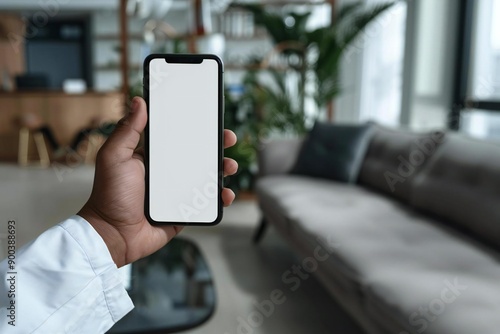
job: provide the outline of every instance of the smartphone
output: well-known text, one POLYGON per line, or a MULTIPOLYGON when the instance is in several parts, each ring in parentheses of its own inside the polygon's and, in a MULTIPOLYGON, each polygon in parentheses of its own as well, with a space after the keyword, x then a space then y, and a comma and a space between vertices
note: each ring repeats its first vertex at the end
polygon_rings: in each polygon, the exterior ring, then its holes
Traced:
POLYGON ((145 163, 146 173, 145 214, 150 223, 157 224, 188 225, 215 225, 222 219, 223 155, 223 63, 216 55, 186 54, 151 54, 144 60, 144 95, 148 108, 148 120, 145 131, 145 163))

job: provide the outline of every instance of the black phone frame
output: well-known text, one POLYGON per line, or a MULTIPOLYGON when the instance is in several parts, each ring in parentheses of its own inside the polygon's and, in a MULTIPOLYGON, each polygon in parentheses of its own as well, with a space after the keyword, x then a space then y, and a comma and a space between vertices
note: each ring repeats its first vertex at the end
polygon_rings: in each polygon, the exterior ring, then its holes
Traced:
POLYGON ((144 213, 146 218, 151 224, 158 225, 198 226, 211 226, 216 225, 222 220, 223 214, 223 203, 222 199, 223 179, 224 123, 224 66, 223 62, 218 56, 211 54, 150 54, 145 59, 143 65, 143 96, 146 102, 147 107, 148 121, 145 128, 144 145, 145 183, 145 190, 144 213), (150 112, 149 107, 149 86, 150 82, 149 65, 153 59, 163 59, 169 63, 185 63, 200 64, 206 59, 215 60, 218 65, 218 159, 218 174, 217 178, 219 194, 218 199, 217 218, 212 222, 163 222, 154 220, 150 215, 150 210, 149 205, 150 201, 149 190, 149 180, 150 182, 149 167, 150 163, 149 158, 149 116, 150 112))

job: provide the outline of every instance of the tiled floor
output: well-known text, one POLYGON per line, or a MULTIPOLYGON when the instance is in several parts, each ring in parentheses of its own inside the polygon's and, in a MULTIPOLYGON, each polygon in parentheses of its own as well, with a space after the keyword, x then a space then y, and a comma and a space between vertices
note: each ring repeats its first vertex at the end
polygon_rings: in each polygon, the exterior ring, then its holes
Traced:
MULTIPOLYGON (((218 307, 213 317, 206 323, 198 328, 184 333, 209 334, 299 334, 306 333, 317 334, 329 333, 359 334, 363 333, 337 305, 313 277, 306 279, 297 291, 291 292, 281 280, 282 274, 294 264, 299 262, 287 246, 271 228, 260 246, 254 246, 250 241, 254 229, 259 219, 259 213, 254 201, 239 201, 226 210, 223 222, 215 227, 195 227, 187 228, 181 233, 186 237, 195 240, 206 257, 214 276, 217 291, 218 307), (282 290, 286 299, 284 303, 277 306, 269 317, 264 317, 261 324, 245 330, 241 328, 241 323, 259 309, 258 304, 270 298, 270 293, 276 289, 282 290)), ((26 168, 22 169, 14 165, 0 164, 0 212, 1 226, 5 226, 8 219, 17 219, 18 243, 23 244, 35 237, 47 228, 78 211, 90 193, 93 176, 93 167, 81 166, 76 168, 54 167, 47 169, 26 168)))

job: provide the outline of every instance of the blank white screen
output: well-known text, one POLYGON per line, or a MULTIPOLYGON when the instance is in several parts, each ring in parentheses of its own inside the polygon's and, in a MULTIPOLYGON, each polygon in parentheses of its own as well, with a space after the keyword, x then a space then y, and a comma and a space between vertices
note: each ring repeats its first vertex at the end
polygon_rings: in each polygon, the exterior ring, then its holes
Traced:
POLYGON ((183 222, 212 223, 217 217, 219 201, 218 178, 218 78, 219 73, 217 60, 206 59, 200 64, 167 63, 164 58, 150 60, 149 105, 149 187, 150 191, 149 210, 151 218, 160 222, 183 222))

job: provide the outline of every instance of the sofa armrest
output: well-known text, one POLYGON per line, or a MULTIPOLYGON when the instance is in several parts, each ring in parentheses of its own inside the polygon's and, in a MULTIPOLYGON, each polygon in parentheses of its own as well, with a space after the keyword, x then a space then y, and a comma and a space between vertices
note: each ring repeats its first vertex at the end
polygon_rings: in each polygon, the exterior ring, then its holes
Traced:
POLYGON ((276 174, 284 174, 290 172, 295 163, 303 142, 305 138, 296 138, 292 139, 286 139, 272 140, 261 144, 259 148, 258 155, 259 177, 276 174))

